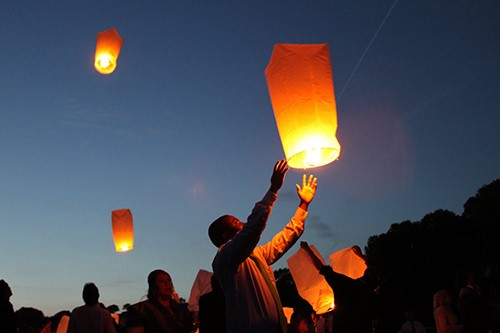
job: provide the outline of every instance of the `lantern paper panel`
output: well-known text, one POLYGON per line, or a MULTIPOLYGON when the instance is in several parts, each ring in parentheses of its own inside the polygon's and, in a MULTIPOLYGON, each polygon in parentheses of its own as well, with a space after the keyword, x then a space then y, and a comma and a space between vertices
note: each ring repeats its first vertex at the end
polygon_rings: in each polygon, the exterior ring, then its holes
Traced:
POLYGON ((212 291, 211 278, 214 273, 201 269, 198 272, 194 282, 191 289, 190 296, 188 302, 188 309, 192 312, 199 312, 199 300, 200 296, 212 291))
MULTIPOLYGON (((304 249, 299 248, 298 252, 293 255, 287 260, 288 266, 300 296, 310 303, 317 314, 322 314, 331 311, 334 307, 334 296, 332 288, 328 284, 323 276, 319 274, 319 272, 312 262, 309 256, 304 249)), ((310 248, 323 263, 325 262, 314 246, 310 244, 310 248)))
POLYGON ((360 278, 364 273, 367 267, 365 260, 361 253, 359 253, 355 247, 343 249, 329 255, 329 260, 333 270, 337 272, 350 277, 354 279, 360 278))
POLYGON ((111 74, 115 69, 117 65, 117 61, 123 42, 117 31, 113 28, 102 32, 97 33, 97 39, 95 57, 95 61, 94 66, 97 71, 102 74, 111 74))
POLYGON ((337 159, 340 154, 340 145, 336 137, 337 125, 336 105, 328 44, 276 44, 269 63, 265 71, 268 88, 276 122, 286 158, 290 167, 305 169, 325 165, 337 159))
POLYGON ((127 209, 112 210, 112 226, 113 236, 116 252, 124 252, 132 250, 134 245, 133 219, 131 211, 127 209))

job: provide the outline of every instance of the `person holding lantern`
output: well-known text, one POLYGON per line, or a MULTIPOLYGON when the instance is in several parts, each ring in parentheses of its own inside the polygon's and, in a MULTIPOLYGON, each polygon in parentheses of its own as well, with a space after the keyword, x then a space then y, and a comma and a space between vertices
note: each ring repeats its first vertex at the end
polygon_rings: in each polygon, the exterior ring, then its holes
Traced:
POLYGON ((135 304, 128 308, 126 320, 127 328, 127 333, 190 333, 193 329, 193 319, 191 314, 187 308, 179 303, 177 294, 175 293, 172 281, 170 275, 163 270, 158 269, 151 272, 148 276, 148 289, 147 300, 135 304))
POLYGON ((326 281, 332 289, 334 294, 335 307, 333 310, 332 333, 362 333, 374 331, 374 323, 377 317, 376 313, 379 309, 376 291, 380 284, 378 275, 373 268, 369 264, 362 277, 355 279, 334 271, 331 266, 325 265, 316 255, 309 246, 307 242, 301 242, 300 246, 308 254, 314 265, 324 277, 326 281))
POLYGON ((295 214, 282 231, 278 233, 266 244, 257 246, 277 197, 277 193, 283 184, 285 176, 289 168, 286 160, 280 160, 275 164, 271 179, 271 184, 269 189, 262 200, 256 203, 245 224, 232 215, 224 215, 215 220, 210 226, 208 232, 211 240, 218 250, 212 264, 213 271, 221 284, 225 295, 226 309, 226 328, 228 333, 249 333, 253 332, 266 333, 286 332, 287 324, 274 280, 271 265, 283 256, 294 244, 302 234, 309 204, 313 200, 317 187, 317 178, 310 174, 309 178, 303 175, 302 186, 296 185, 298 195, 300 202, 295 214))

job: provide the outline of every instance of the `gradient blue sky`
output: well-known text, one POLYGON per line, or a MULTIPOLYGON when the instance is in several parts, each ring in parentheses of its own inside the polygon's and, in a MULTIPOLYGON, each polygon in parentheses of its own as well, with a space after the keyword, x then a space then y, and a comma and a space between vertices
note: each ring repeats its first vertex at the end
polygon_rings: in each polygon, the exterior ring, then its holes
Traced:
MULTIPOLYGON (((179 295, 187 299, 198 269, 210 270, 215 250, 207 236, 208 223, 226 212, 244 219, 267 190, 272 167, 283 154, 263 73, 276 43, 329 43, 338 107, 338 137, 343 150, 339 161, 312 171, 318 178, 319 186, 302 239, 314 244, 324 256, 353 244, 364 246, 369 236, 386 232, 392 223, 420 220, 425 214, 441 208, 461 214, 463 203, 482 186, 500 177, 500 65, 500 2, 495 0, 421 1, 399 0, 373 41, 375 34, 395 0, 179 1, 1 0, 0 9, 0 276, 12 286, 14 309, 30 306, 40 309, 48 316, 81 304, 82 285, 91 280, 100 287, 102 303, 122 305, 139 301, 146 293, 146 275, 157 267, 169 271, 179 295), (92 66, 97 33, 115 26, 124 41, 116 72, 108 76, 99 75, 92 66), (110 223, 111 209, 131 208, 135 224, 135 249, 127 254, 114 252, 110 223)), ((261 241, 267 241, 284 226, 299 202, 294 191, 303 171, 290 171, 261 241)), ((274 268, 286 267, 286 256, 274 268)))

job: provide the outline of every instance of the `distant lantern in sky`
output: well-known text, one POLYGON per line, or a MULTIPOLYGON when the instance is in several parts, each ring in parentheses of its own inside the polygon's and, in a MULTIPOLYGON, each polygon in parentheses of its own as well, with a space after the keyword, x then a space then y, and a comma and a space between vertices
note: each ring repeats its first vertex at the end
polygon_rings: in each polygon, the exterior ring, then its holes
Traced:
POLYGON ((120 209, 112 211, 112 226, 113 236, 116 252, 125 252, 133 249, 134 242, 133 221, 132 214, 129 209, 120 209))
POLYGON ((327 44, 276 44, 265 72, 269 92, 279 133, 286 158, 290 167, 306 169, 325 165, 337 159, 340 153, 340 145, 336 137, 337 123, 336 104, 334 93, 333 79, 328 46, 327 44))
POLYGON ((97 71, 102 74, 110 74, 116 69, 117 61, 123 41, 114 28, 110 29, 102 32, 97 33, 97 39, 95 57, 95 61, 94 65, 97 71))

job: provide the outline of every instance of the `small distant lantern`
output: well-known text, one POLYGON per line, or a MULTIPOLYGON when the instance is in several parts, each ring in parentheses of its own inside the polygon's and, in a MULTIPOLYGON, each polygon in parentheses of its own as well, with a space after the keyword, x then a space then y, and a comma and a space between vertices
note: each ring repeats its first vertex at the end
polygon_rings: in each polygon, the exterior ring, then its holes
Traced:
POLYGON ((119 209, 112 211, 112 226, 113 236, 116 252, 124 252, 129 251, 133 249, 134 242, 133 221, 132 214, 129 209, 119 209))
POLYGON ((97 33, 97 40, 95 56, 95 61, 94 66, 97 71, 102 74, 110 74, 116 69, 117 61, 123 41, 114 28, 110 29, 102 32, 97 33))
POLYGON ((276 44, 265 72, 269 92, 279 133, 289 167, 306 169, 325 165, 337 159, 340 154, 340 145, 336 137, 337 123, 336 105, 328 44, 276 44))

